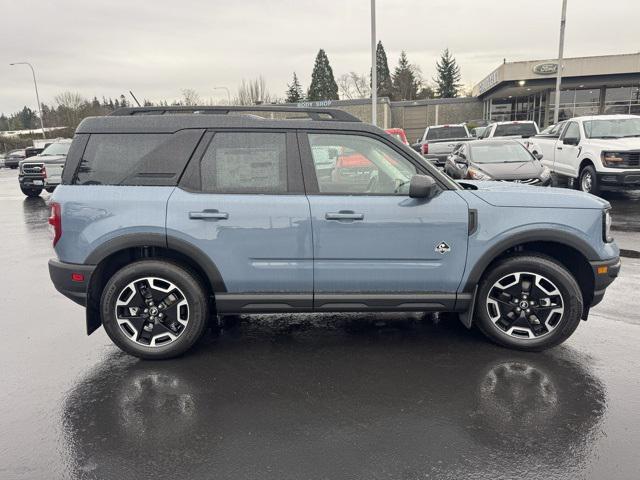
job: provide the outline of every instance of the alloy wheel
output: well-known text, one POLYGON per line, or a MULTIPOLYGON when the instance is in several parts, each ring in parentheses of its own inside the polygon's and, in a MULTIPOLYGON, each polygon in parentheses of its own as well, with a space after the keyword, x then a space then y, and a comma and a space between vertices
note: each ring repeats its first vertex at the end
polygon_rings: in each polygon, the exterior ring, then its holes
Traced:
POLYGON ((551 280, 540 274, 528 272, 515 272, 504 276, 494 283, 489 292, 486 302, 486 306, 489 317, 496 327, 508 335, 520 339, 538 339, 551 333, 558 325, 563 317, 564 309, 564 299, 559 289, 551 280))
POLYGON ((148 347, 158 347, 167 345, 175 341, 186 329, 189 319, 189 304, 183 292, 173 283, 165 279, 157 277, 143 277, 131 282, 122 289, 117 298, 115 309, 116 320, 119 327, 129 340, 148 347))
POLYGON ((587 171, 583 173, 581 181, 581 188, 583 192, 590 193, 592 189, 593 185, 593 179, 591 173, 587 171))

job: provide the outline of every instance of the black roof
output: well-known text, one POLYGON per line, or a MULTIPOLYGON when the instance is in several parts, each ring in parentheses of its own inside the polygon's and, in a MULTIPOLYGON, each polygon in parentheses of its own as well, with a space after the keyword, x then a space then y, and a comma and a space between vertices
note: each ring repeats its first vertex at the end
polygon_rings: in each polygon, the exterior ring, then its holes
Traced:
POLYGON ((280 106, 228 107, 144 107, 119 109, 109 116, 99 117, 88 117, 81 122, 76 131, 78 133, 170 133, 187 128, 245 128, 298 129, 302 128, 336 130, 379 131, 376 127, 362 122, 354 116, 341 110, 324 108, 307 108, 280 106))

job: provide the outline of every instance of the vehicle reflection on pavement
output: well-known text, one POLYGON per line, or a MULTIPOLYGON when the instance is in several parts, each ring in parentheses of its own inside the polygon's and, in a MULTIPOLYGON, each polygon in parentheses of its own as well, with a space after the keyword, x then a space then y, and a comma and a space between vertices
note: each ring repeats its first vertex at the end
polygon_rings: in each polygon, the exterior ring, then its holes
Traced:
POLYGON ((209 337, 194 354, 168 362, 145 362, 114 352, 77 384, 64 403, 62 420, 69 469, 81 478, 173 478, 178 471, 181 478, 408 478, 486 478, 542 478, 545 472, 559 472, 559 478, 578 478, 598 436, 607 400, 602 383, 588 369, 589 362, 568 346, 540 354, 522 353, 494 347, 455 322, 434 322, 429 318, 386 315, 368 319, 344 315, 297 319, 292 329, 283 316, 255 317, 228 331, 209 337))

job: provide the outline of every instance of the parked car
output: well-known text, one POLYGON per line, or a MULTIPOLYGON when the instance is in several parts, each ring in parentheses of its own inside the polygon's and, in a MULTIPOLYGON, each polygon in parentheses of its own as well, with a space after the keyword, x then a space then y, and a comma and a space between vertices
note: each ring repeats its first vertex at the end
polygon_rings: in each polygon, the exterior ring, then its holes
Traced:
POLYGON ((550 170, 542 165, 540 161, 519 142, 512 140, 492 140, 484 141, 477 140, 459 144, 446 161, 444 170, 451 178, 458 179, 487 180, 495 180, 541 186, 548 186, 551 182, 550 170))
POLYGON ((506 139, 508 138, 515 139, 524 145, 530 151, 535 154, 540 153, 540 149, 533 138, 540 132, 535 121, 505 121, 503 122, 496 122, 488 125, 482 134, 481 139, 506 139))
POLYGON ((423 135, 422 139, 412 146, 425 157, 439 167, 443 167, 448 156, 456 145, 462 141, 472 140, 473 138, 470 134, 465 124, 448 124, 427 127, 423 135))
POLYGON ((71 139, 58 139, 45 148, 39 155, 22 160, 19 164, 20 169, 18 178, 21 190, 27 197, 35 197, 40 195, 43 189, 49 192, 53 192, 56 187, 60 184, 62 172, 64 167, 67 154, 71 145, 71 139))
POLYGON ((410 149, 389 138, 383 131, 343 111, 281 106, 201 107, 205 114, 181 114, 181 107, 120 108, 113 116, 84 119, 77 129, 60 185, 52 195, 50 220, 56 257, 49 262, 50 276, 57 290, 85 307, 88 334, 103 326, 112 340, 127 353, 151 360, 184 354, 202 336, 211 315, 300 312, 456 311, 467 328, 475 324, 496 344, 524 350, 540 350, 564 342, 601 299, 620 269, 619 250, 610 235, 610 203, 588 194, 559 188, 541 196, 539 188, 496 182, 454 181, 410 149), (356 177, 319 182, 314 157, 324 147, 342 149, 339 154, 366 158, 372 165, 367 183, 356 177), (254 119, 237 114, 258 109, 273 112, 308 112, 309 120, 254 119))
POLYGON ((602 189, 640 189, 640 117, 633 115, 603 115, 576 117, 561 123, 553 134, 535 137, 535 141, 541 148, 543 155, 543 163, 557 175, 569 179, 582 191, 598 195, 602 189))
POLYGON ((15 149, 10 151, 9 151, 5 158, 4 166, 8 168, 14 169, 18 168, 19 162, 25 158, 25 149, 15 149))
POLYGON ((391 129, 386 129, 385 132, 397 139, 401 142, 406 145, 409 145, 405 130, 401 128, 389 128, 391 129))

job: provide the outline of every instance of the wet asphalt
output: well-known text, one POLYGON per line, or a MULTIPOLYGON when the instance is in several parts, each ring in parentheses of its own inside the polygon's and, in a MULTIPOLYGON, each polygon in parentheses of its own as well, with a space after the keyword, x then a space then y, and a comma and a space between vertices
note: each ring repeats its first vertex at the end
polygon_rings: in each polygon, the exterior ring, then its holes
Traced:
MULTIPOLYGON (((0 479, 369 479, 638 479, 640 468, 640 310, 637 306, 637 290, 640 285, 640 258, 624 258, 622 274, 590 317, 563 346, 532 355, 490 345, 476 330, 468 331, 453 318, 418 315, 349 315, 244 317, 224 323, 222 328, 207 335, 194 352, 180 359, 161 362, 139 361, 113 347, 102 329, 89 337, 84 336, 83 309, 57 293, 49 281, 46 262, 52 254, 46 197, 25 200, 17 188, 16 172, 0 168, 0 330, 0 479)), ((627 245, 640 244, 640 195, 616 194, 611 198, 618 230, 625 231, 627 245)))

